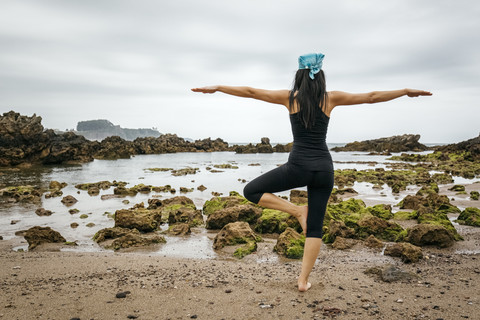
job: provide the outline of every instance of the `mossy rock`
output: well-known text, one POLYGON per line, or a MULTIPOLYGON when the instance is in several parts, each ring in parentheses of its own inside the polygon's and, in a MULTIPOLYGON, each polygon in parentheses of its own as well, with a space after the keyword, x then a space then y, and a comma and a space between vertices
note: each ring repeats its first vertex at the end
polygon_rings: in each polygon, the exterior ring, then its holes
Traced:
POLYGON ((328 244, 329 243, 333 243, 335 240, 337 236, 339 236, 345 238, 351 238, 355 237, 355 229, 346 226, 344 222, 341 220, 337 221, 335 220, 331 220, 328 226, 324 227, 324 234, 322 238, 323 242, 328 244))
POLYGON ((393 219, 398 220, 411 220, 416 219, 418 218, 418 214, 415 210, 410 212, 406 211, 399 211, 395 213, 394 214, 393 219))
POLYGON ((252 254, 250 253, 256 252, 257 248, 257 242, 253 241, 247 241, 247 242, 245 245, 238 248, 237 248, 233 254, 236 257, 240 259, 241 259, 247 255, 252 254))
POLYGON ((337 204, 328 204, 325 217, 325 223, 327 226, 331 219, 336 220, 343 220, 347 226, 351 226, 356 224, 356 223, 363 215, 367 213, 365 209, 366 208, 365 203, 361 200, 352 198, 345 201, 343 201, 337 204))
POLYGON ((230 223, 223 227, 220 231, 214 238, 213 247, 216 250, 220 249, 226 246, 236 245, 241 244, 247 244, 239 248, 233 253, 235 257, 242 258, 246 255, 256 251, 257 247, 256 243, 262 241, 261 237, 256 235, 251 228, 247 222, 240 221, 236 222, 230 223))
POLYGON ((203 214, 207 216, 217 211, 225 208, 232 207, 238 205, 251 203, 247 199, 240 195, 238 192, 232 191, 228 197, 214 197, 204 203, 203 208, 203 214))
POLYGON ((392 212, 392 207, 389 205, 379 204, 372 207, 368 207, 366 208, 368 212, 377 217, 387 220, 393 218, 394 214, 392 212))
POLYGON ((287 222, 290 216, 290 214, 278 210, 270 209, 263 209, 261 217, 257 221, 255 225, 255 231, 261 233, 282 233, 288 227, 287 222))
POLYGON ((398 238, 398 234, 404 230, 401 226, 393 222, 387 221, 377 217, 365 215, 362 219, 358 221, 357 226, 355 229, 357 238, 366 239, 369 235, 373 235, 379 239, 387 241, 394 241, 398 238))
POLYGON ((480 195, 478 191, 471 191, 470 194, 470 199, 473 200, 479 200, 479 197, 480 195))
POLYGON ((407 229, 407 235, 404 239, 405 241, 418 246, 436 246, 442 248, 449 247, 454 244, 455 240, 451 232, 441 225, 429 224, 425 224, 421 223, 411 228, 407 229))
POLYGON ((462 211, 462 212, 457 219, 457 222, 461 224, 477 227, 480 227, 480 209, 473 207, 469 207, 462 211))
POLYGON ((463 238, 457 231, 445 213, 441 211, 435 211, 428 208, 424 209, 422 207, 418 212, 418 217, 417 219, 418 223, 437 225, 443 226, 446 229, 451 233, 453 237, 456 241, 463 240, 463 238))
POLYGON ((82 216, 81 214, 79 218, 81 219, 85 219, 89 217, 89 215, 87 214, 82 214, 82 216))
POLYGON ((418 196, 422 196, 427 195, 431 193, 435 193, 438 194, 439 190, 437 183, 431 183, 430 185, 426 186, 422 186, 420 190, 415 194, 418 196))
POLYGON ((293 228, 288 228, 278 237, 277 242, 274 248, 274 251, 281 255, 288 257, 286 258, 297 259, 303 257, 304 248, 305 242, 305 237, 297 232, 293 228))
POLYGON ((465 186, 461 185, 454 185, 453 187, 449 188, 449 190, 457 192, 464 192, 465 190, 465 186))

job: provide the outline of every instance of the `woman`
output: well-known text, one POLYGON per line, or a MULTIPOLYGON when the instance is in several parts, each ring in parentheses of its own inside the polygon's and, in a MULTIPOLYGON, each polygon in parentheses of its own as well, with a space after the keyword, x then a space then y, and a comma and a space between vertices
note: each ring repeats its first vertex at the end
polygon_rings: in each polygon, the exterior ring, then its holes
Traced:
POLYGON ((292 90, 266 90, 247 87, 236 87, 219 85, 191 89, 195 92, 210 93, 221 92, 236 96, 256 99, 285 106, 289 112, 294 141, 287 163, 260 176, 248 183, 244 189, 244 194, 247 199, 261 206, 286 212, 297 218, 306 236, 301 272, 298 279, 298 290, 304 292, 311 287, 308 278, 320 251, 322 234, 323 221, 328 200, 332 190, 334 182, 332 160, 325 140, 331 113, 336 106, 383 102, 395 99, 405 95, 410 97, 427 96, 432 94, 424 90, 406 89, 387 91, 378 91, 357 94, 338 91, 327 92, 324 71, 321 69, 324 55, 314 53, 300 56, 298 60, 299 64, 292 90), (272 194, 278 192, 307 185, 308 195, 308 206, 298 206, 272 194))

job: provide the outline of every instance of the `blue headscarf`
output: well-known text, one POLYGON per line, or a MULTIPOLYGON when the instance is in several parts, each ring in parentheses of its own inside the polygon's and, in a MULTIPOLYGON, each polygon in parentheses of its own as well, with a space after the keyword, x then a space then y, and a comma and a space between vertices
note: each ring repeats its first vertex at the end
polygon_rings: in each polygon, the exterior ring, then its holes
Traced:
POLYGON ((312 80, 314 79, 315 74, 319 73, 322 67, 323 57, 324 59, 324 54, 320 53, 310 53, 312 54, 307 54, 303 55, 298 58, 299 68, 300 69, 310 69, 309 75, 312 80))

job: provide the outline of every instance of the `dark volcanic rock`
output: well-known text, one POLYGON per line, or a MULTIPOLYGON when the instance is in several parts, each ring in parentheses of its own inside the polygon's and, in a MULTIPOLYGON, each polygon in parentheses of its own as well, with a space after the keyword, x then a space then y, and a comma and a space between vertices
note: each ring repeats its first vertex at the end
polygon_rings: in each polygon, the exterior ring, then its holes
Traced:
POLYGON ((67 162, 84 162, 93 160, 92 155, 95 145, 84 138, 73 133, 69 132, 59 135, 54 133, 53 130, 45 130, 41 123, 42 118, 34 114, 31 118, 12 111, 0 115, 0 166, 12 166, 24 163, 32 163, 55 164, 67 162))
POLYGON ((45 130, 41 123, 42 118, 34 114, 31 118, 12 111, 0 115, 0 166, 15 166, 21 164, 31 164, 35 163, 43 164, 78 163, 91 161, 95 158, 106 159, 128 158, 135 154, 155 154, 181 152, 198 152, 229 151, 233 150, 226 142, 221 139, 212 140, 208 138, 203 140, 198 140, 193 143, 188 141, 173 134, 165 134, 158 137, 137 138, 133 141, 127 141, 118 136, 113 136, 106 138, 101 142, 88 140, 84 137, 73 132, 58 134, 51 130, 45 130))
POLYGON ((444 153, 453 153, 466 152, 470 153, 471 158, 465 160, 474 161, 480 161, 480 134, 479 136, 468 140, 453 144, 441 146, 435 148, 436 151, 440 151, 444 153))
POLYGON ((414 151, 423 151, 428 149, 426 146, 418 142, 420 138, 420 135, 405 134, 405 135, 382 138, 371 140, 362 141, 360 142, 356 141, 348 144, 343 147, 335 147, 331 149, 334 151, 359 151, 380 152, 387 151, 391 152, 414 151))

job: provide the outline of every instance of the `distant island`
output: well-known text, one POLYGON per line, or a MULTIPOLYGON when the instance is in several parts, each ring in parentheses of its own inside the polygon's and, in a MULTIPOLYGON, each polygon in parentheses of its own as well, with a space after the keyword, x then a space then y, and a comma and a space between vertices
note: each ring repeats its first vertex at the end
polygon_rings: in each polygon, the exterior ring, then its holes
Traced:
POLYGON ((113 136, 118 136, 125 140, 132 141, 137 138, 152 137, 157 137, 161 136, 161 133, 155 129, 143 128, 136 129, 122 128, 118 125, 115 125, 111 122, 107 120, 103 119, 99 119, 95 120, 81 121, 77 123, 77 127, 75 133, 84 137, 89 140, 95 140, 100 141, 108 137, 113 136))

